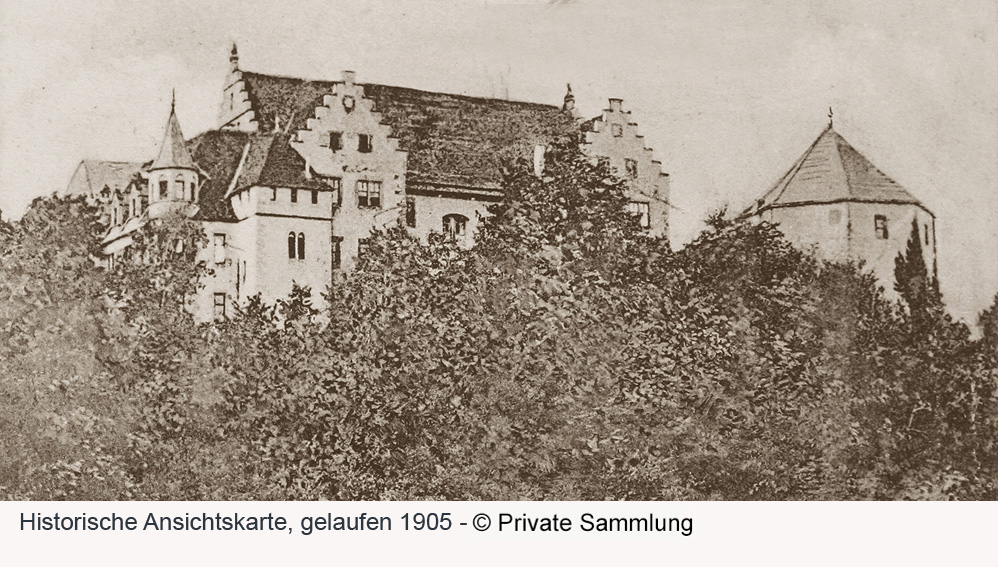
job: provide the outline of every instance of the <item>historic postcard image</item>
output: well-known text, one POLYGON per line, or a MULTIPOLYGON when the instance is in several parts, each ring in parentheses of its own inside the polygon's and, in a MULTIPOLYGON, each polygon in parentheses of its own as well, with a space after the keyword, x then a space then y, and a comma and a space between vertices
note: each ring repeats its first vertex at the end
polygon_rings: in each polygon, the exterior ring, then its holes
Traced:
POLYGON ((998 500, 998 6, 997 2, 719 1, 255 1, 0 1, 0 500, 409 501, 998 500))

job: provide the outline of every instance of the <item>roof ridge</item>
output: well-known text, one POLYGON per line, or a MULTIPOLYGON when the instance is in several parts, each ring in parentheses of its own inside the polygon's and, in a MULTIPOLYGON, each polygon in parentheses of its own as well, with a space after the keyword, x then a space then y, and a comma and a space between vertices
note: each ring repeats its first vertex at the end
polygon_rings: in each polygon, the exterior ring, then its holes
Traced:
MULTIPOLYGON (((492 101, 520 105, 539 106, 559 111, 561 110, 560 106, 546 103, 502 98, 437 91, 379 83, 372 83, 356 82, 360 86, 369 86, 402 90, 424 94, 441 95, 459 98, 471 101, 492 101)), ((278 79, 299 81, 309 83, 325 83, 333 85, 344 84, 342 80, 313 79, 268 73, 262 73, 250 71, 243 71, 243 75, 252 75, 278 79)))
MULTIPOLYGON (((833 130, 829 124, 815 139, 805 151, 780 179, 774 184, 773 189, 783 184, 779 192, 772 200, 769 204, 775 203, 781 197, 802 167, 805 162, 819 142, 829 130, 833 130)), ((764 202, 763 206, 768 205, 764 202)))

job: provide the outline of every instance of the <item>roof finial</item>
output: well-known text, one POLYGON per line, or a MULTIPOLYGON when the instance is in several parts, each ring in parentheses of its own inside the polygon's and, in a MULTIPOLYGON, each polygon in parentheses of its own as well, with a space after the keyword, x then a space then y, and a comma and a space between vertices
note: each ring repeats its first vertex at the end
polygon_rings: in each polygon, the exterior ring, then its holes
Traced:
POLYGON ((828 126, 829 129, 832 129, 833 125, 833 110, 831 106, 830 105, 828 113, 828 117, 829 121, 828 126))
POLYGON ((233 41, 229 59, 230 63, 230 71, 234 71, 238 69, 239 56, 236 43, 233 41))
POLYGON ((176 99, 175 92, 175 86, 172 90, 171 103, 171 113, 174 112, 176 99))

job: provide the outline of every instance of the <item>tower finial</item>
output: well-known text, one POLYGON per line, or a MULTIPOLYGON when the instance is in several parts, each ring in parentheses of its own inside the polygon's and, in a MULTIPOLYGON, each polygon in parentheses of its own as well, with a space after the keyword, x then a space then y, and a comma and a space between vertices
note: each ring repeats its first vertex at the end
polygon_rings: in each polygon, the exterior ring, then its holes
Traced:
POLYGON ((236 43, 233 40, 229 59, 230 63, 230 71, 234 71, 238 69, 239 56, 236 43))
POLYGON ((175 92, 175 86, 172 90, 171 101, 171 113, 174 112, 176 99, 175 92))
POLYGON ((830 130, 833 126, 833 110, 831 106, 829 107, 828 116, 829 121, 828 125, 828 127, 830 130))
POLYGON ((575 98, 570 83, 566 83, 567 91, 565 95, 562 109, 567 112, 574 113, 575 111, 575 98))

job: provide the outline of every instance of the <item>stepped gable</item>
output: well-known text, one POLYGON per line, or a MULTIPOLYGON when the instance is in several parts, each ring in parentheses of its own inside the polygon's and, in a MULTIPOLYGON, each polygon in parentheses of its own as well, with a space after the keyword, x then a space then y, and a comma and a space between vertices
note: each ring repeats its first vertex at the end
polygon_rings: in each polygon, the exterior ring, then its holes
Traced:
MULTIPOLYGON (((493 189, 499 187, 501 163, 507 158, 528 157, 535 145, 548 143, 554 137, 570 133, 577 128, 571 118, 558 107, 550 105, 423 91, 409 88, 370 84, 363 84, 365 96, 374 102, 374 110, 391 129, 392 136, 399 139, 401 149, 408 152, 407 184, 434 184, 493 189)), ((284 129, 290 124, 289 131, 307 128, 307 120, 315 116, 315 108, 322 105, 323 95, 331 94, 339 81, 316 81, 246 72, 242 76, 262 132, 271 131, 277 123, 284 129)))
POLYGON ((837 202, 867 202, 909 204, 916 205, 931 213, 927 208, 904 188, 881 171, 829 126, 772 188, 745 213, 752 214, 771 208, 837 202))

